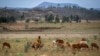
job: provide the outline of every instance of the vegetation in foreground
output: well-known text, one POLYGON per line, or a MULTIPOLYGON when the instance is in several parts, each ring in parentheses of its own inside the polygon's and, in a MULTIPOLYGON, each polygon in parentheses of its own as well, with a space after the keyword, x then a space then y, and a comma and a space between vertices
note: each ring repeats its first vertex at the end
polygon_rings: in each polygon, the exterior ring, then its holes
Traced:
MULTIPOLYGON (((26 48, 25 50, 26 47, 25 46, 28 41, 33 43, 36 39, 37 38, 1 38, 0 41, 0 56, 44 56, 42 55, 47 56, 100 56, 100 52, 99 54, 100 50, 95 49, 91 50, 92 49, 88 50, 86 49, 79 51, 75 51, 75 54, 73 54, 73 52, 70 48, 66 47, 65 46, 65 51, 64 51, 60 49, 58 49, 52 46, 52 41, 57 38, 54 37, 54 38, 47 37, 49 38, 42 38, 42 43, 44 43, 44 47, 42 49, 38 50, 34 50, 34 49, 30 47, 30 49, 29 47, 27 52, 25 52, 26 48), (2 49, 2 43, 5 42, 9 42, 11 45, 11 49, 6 48, 2 49)), ((94 42, 98 44, 100 48, 100 35, 96 35, 91 37, 86 37, 86 38, 88 41, 89 48, 90 47, 90 43, 94 42)), ((74 43, 78 43, 81 39, 81 37, 75 37, 71 38, 65 37, 63 37, 59 39, 63 39, 65 42, 74 43)))

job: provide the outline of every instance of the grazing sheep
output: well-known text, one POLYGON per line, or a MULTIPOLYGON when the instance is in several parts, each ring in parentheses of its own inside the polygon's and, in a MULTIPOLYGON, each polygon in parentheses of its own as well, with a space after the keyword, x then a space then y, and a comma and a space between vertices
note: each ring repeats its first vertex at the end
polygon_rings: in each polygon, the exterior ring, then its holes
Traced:
POLYGON ((55 39, 57 40, 53 40, 53 46, 58 46, 56 47, 60 48, 64 50, 65 49, 64 42, 62 39, 55 39))
POLYGON ((72 44, 71 48, 72 46, 72 50, 76 50, 74 49, 80 50, 81 48, 80 44, 79 43, 75 44, 72 44))
POLYGON ((4 42, 2 48, 6 47, 5 46, 9 48, 11 48, 11 47, 10 43, 6 42, 4 42))
POLYGON ((98 49, 99 51, 99 46, 95 43, 91 43, 92 50, 93 48, 93 47, 98 49))
POLYGON ((54 40, 52 42, 54 47, 55 45, 56 47, 56 40, 54 40))
POLYGON ((90 47, 86 44, 82 44, 78 43, 76 44, 72 44, 72 49, 78 49, 79 50, 83 48, 88 48, 90 47))
POLYGON ((62 44, 64 44, 64 41, 61 39, 56 39, 56 42, 62 44))
POLYGON ((87 44, 83 43, 81 45, 80 43, 81 50, 82 48, 86 49, 87 48, 88 50, 89 46, 87 44))

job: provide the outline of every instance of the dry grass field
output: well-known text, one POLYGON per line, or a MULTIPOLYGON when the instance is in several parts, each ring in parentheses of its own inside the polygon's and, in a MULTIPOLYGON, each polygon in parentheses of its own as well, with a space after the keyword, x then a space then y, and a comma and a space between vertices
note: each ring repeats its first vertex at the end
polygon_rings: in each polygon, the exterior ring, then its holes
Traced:
MULTIPOLYGON (((46 38, 42 38, 42 42, 44 45, 44 47, 42 49, 38 50, 34 50, 33 48, 29 48, 27 53, 23 51, 25 51, 25 44, 29 41, 33 43, 36 39, 37 38, 1 38, 0 41, 0 56, 29 56, 27 55, 32 56, 43 56, 41 55, 50 56, 100 56, 100 50, 95 49, 91 50, 92 49, 88 50, 86 49, 79 51, 78 50, 74 52, 76 53, 74 55, 73 52, 69 47, 65 47, 65 48, 64 52, 62 49, 57 49, 57 48, 52 46, 52 40, 56 39, 57 38, 52 38, 48 37, 46 38), (9 42, 11 45, 11 49, 5 48, 6 49, 2 49, 2 43, 4 42, 9 42)), ((89 48, 91 48, 90 45, 90 43, 94 42, 98 44, 100 48, 100 35, 96 35, 96 37, 94 36, 90 37, 86 37, 86 38, 88 41, 89 48)), ((64 37, 60 38, 59 36, 59 38, 64 40, 66 42, 73 43, 77 43, 82 39, 79 37, 74 37, 70 38, 68 37, 64 37)))
MULTIPOLYGON (((50 23, 44 24, 46 23, 36 24, 30 23, 29 26, 29 28, 34 27, 63 27, 60 29, 53 29, 45 30, 42 32, 0 32, 0 56, 100 56, 100 49, 99 50, 95 49, 91 50, 90 44, 93 42, 97 43, 99 46, 100 47, 100 22, 95 22, 93 23, 72 23, 58 24, 60 23, 56 24, 53 23, 49 24, 50 23), (81 39, 82 38, 86 38, 88 40, 88 44, 90 49, 89 50, 85 49, 80 51, 77 50, 73 55, 73 51, 68 47, 65 47, 65 48, 64 52, 62 49, 58 49, 58 48, 52 46, 52 41, 55 39, 58 38, 62 39, 66 42, 73 43, 78 43, 81 39), (33 43, 39 35, 40 37, 41 35, 42 41, 42 42, 44 45, 42 49, 38 50, 34 50, 34 49, 30 47, 29 49, 28 47, 28 52, 24 52, 25 50, 25 46, 27 42, 31 42, 33 43), (5 48, 3 50, 2 45, 3 42, 7 42, 11 44, 11 49, 5 48)), ((12 25, 8 24, 1 24, 7 26, 7 27, 11 27, 12 26, 14 28, 19 27, 17 28, 21 27, 19 28, 23 27, 22 29, 24 28, 24 24, 10 24, 12 25)))

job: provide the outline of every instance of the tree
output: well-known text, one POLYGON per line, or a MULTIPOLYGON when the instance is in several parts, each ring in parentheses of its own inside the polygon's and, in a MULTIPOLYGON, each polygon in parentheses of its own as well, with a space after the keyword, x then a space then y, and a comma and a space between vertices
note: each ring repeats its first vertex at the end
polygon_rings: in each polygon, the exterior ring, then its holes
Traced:
POLYGON ((24 22, 29 23, 30 19, 28 19, 24 22))
POLYGON ((63 18, 62 23, 69 22, 69 17, 63 16, 63 18))
POLYGON ((48 13, 46 16, 45 14, 45 21, 51 23, 53 21, 54 17, 54 15, 52 14, 49 15, 48 13))
POLYGON ((25 27, 25 29, 28 29, 29 27, 30 26, 26 23, 29 23, 30 19, 26 19, 25 24, 26 22, 25 27))
POLYGON ((0 17, 0 23, 7 23, 16 22, 16 18, 13 16, 9 16, 11 17, 0 17))
POLYGON ((74 5, 73 8, 77 9, 76 8, 78 7, 74 5))
POLYGON ((54 18, 53 14, 50 14, 49 19, 48 17, 49 22, 53 22, 52 21, 54 18))
POLYGON ((16 18, 12 16, 9 18, 9 22, 16 22, 16 18))
POLYGON ((22 21, 23 19, 24 21, 24 16, 25 18, 24 13, 22 13, 21 17, 20 15, 22 21))
POLYGON ((7 19, 4 17, 0 17, 0 23, 7 23, 7 19))
POLYGON ((78 20, 80 19, 78 15, 75 16, 76 22, 77 23, 81 22, 78 20))
POLYGON ((69 20, 70 23, 72 23, 73 15, 70 15, 69 20))
POLYGON ((55 22, 58 23, 60 22, 60 20, 58 15, 56 15, 55 22))
POLYGON ((46 14, 45 17, 45 21, 48 22, 48 14, 46 14))
POLYGON ((57 4, 57 7, 60 7, 60 4, 57 4))
POLYGON ((90 11, 93 11, 95 9, 91 8, 90 7, 90 11))
POLYGON ((63 16, 62 23, 63 23, 67 22, 64 20, 66 20, 66 16, 63 16))

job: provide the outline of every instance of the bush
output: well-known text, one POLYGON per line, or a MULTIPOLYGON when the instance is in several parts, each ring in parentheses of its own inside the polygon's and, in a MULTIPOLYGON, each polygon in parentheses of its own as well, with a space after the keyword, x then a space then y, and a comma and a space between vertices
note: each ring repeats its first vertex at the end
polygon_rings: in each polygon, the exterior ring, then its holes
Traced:
POLYGON ((20 53, 18 53, 14 56, 24 56, 20 53))
POLYGON ((12 16, 10 17, 0 17, 0 23, 5 23, 16 22, 16 18, 12 16))
POLYGON ((94 39, 96 40, 97 39, 97 35, 94 35, 94 39))
POLYGON ((16 39, 15 42, 20 42, 20 40, 16 39))
POLYGON ((31 46, 27 41, 27 44, 24 45, 24 52, 28 52, 28 51, 31 46))

